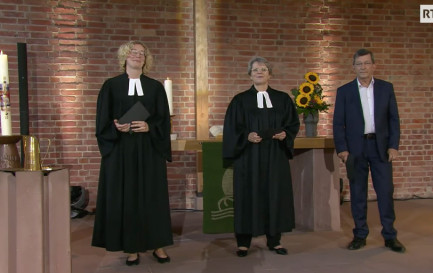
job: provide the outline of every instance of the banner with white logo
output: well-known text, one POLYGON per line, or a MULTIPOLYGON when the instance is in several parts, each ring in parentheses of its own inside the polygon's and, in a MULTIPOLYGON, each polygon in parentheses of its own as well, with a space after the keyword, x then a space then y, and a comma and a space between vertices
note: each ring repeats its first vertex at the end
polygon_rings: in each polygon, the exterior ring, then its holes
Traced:
POLYGON ((433 5, 420 5, 420 23, 433 23, 433 5))

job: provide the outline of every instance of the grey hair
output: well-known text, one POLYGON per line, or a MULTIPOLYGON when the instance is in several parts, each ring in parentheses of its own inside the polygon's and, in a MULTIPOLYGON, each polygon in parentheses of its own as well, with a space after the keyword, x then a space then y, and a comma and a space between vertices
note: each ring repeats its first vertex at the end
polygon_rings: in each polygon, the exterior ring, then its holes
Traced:
POLYGON ((262 57, 258 56, 254 56, 248 63, 248 75, 252 76, 251 75, 252 69, 253 64, 256 62, 260 63, 265 64, 265 65, 268 69, 269 73, 269 75, 272 75, 272 66, 270 62, 266 59, 262 57))

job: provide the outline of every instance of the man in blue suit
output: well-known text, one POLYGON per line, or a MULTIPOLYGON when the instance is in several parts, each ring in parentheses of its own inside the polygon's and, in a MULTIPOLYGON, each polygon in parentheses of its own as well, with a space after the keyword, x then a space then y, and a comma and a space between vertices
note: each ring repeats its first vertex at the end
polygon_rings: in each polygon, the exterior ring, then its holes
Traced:
POLYGON ((356 79, 338 88, 335 105, 333 124, 334 141, 338 157, 346 164, 350 185, 351 209, 355 225, 353 231, 354 237, 347 248, 351 250, 360 249, 366 245, 366 238, 369 232, 367 221, 368 174, 371 170, 372 183, 377 196, 377 200, 385 245, 393 251, 403 253, 406 249, 397 239, 397 232, 394 227, 395 216, 393 198, 394 190, 392 172, 392 162, 398 155, 400 133, 399 114, 393 87, 391 83, 372 77, 375 69, 375 63, 373 53, 365 49, 360 49, 353 55, 353 68, 357 75, 356 79))

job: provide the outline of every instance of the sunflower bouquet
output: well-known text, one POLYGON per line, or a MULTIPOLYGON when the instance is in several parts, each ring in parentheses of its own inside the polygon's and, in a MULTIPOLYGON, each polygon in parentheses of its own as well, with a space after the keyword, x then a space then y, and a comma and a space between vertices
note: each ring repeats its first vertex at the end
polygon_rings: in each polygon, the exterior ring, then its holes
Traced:
POLYGON ((297 110, 298 114, 304 113, 304 116, 310 114, 318 114, 318 112, 327 112, 331 104, 326 103, 322 94, 323 89, 319 83, 320 78, 317 73, 311 72, 307 72, 304 77, 307 81, 300 85, 298 89, 294 88, 291 91, 294 96, 295 103, 297 110))

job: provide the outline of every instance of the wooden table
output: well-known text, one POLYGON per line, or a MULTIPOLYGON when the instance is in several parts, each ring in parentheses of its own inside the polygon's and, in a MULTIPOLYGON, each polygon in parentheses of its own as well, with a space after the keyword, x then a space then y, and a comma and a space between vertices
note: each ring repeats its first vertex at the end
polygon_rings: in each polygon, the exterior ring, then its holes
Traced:
MULTIPOLYGON (((306 137, 295 138, 295 149, 334 149, 334 145, 333 138, 317 137, 312 137, 304 138, 306 137)), ((194 139, 185 139, 173 140, 171 141, 172 147, 172 151, 201 151, 201 144, 204 142, 220 142, 223 140, 220 138, 211 138, 209 139, 204 139, 200 140, 194 139)))

